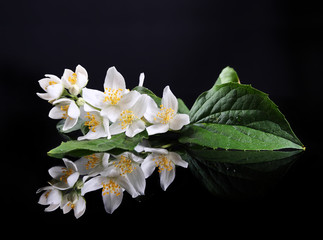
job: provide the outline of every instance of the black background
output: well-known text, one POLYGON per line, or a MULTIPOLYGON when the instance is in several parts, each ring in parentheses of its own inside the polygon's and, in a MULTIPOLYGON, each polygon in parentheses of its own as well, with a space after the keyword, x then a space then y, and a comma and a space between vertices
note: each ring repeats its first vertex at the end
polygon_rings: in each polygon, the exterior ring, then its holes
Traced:
POLYGON ((149 224, 164 232, 175 228, 179 231, 198 230, 215 233, 225 226, 234 229, 238 226, 244 226, 247 233, 253 229, 259 228, 267 232, 278 230, 304 231, 305 222, 311 226, 306 232, 310 233, 322 225, 323 189, 321 182, 322 158, 318 150, 321 146, 322 73, 323 39, 322 35, 323 25, 322 9, 316 1, 210 1, 166 0, 162 1, 13 1, 1 2, 0 15, 0 63, 1 83, 0 88, 2 137, 6 144, 2 146, 2 163, 1 197, 5 202, 2 206, 11 209, 5 218, 15 223, 25 223, 32 219, 36 227, 41 223, 50 225, 54 223, 104 223, 112 227, 121 222, 138 226, 140 233, 149 224), (34 193, 50 179, 46 169, 62 163, 47 156, 46 152, 60 144, 61 140, 54 127, 57 121, 47 118, 51 105, 36 96, 36 92, 43 92, 37 83, 47 72, 61 77, 65 68, 74 69, 78 63, 86 68, 89 75, 88 87, 102 90, 106 70, 114 65, 126 79, 127 87, 131 89, 137 85, 139 74, 144 71, 146 76, 144 85, 161 97, 163 87, 169 85, 176 96, 181 98, 190 107, 199 94, 211 87, 222 69, 229 65, 237 71, 241 81, 267 93, 285 115, 296 134, 307 148, 305 152, 273 191, 263 198, 244 201, 225 200, 212 196, 201 186, 188 170, 180 169, 174 182, 166 192, 160 190, 157 176, 148 179, 149 198, 139 202, 126 195, 122 204, 113 215, 105 214, 99 192, 89 195, 86 214, 76 221, 72 213, 65 215, 59 210, 51 213, 43 213, 44 207, 37 204, 39 196, 34 193), (292 222, 291 229, 285 227, 292 222))

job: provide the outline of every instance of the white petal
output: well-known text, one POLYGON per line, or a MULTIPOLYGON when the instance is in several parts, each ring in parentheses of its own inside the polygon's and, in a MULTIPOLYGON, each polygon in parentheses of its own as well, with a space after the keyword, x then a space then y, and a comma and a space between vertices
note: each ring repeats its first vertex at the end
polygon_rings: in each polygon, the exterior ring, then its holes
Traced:
POLYGON ((74 72, 73 71, 69 69, 65 69, 63 74, 62 79, 61 77, 64 86, 68 89, 73 85, 68 81, 69 77, 73 77, 72 76, 74 72))
POLYGON ((168 170, 164 170, 160 172, 160 183, 163 190, 164 190, 165 192, 168 187, 173 181, 175 177, 175 166, 173 166, 173 169, 169 171, 168 170))
POLYGON ((153 148, 148 147, 144 148, 145 153, 146 152, 149 152, 159 154, 168 154, 168 150, 163 148, 153 148))
POLYGON ((177 99, 171 91, 168 85, 164 89, 163 93, 162 102, 163 107, 167 108, 171 108, 173 109, 176 114, 178 110, 178 103, 177 99))
POLYGON ((80 110, 74 101, 72 101, 69 106, 67 113, 69 117, 76 119, 80 116, 80 110))
POLYGON ((121 191, 118 192, 120 193, 117 197, 117 195, 112 193, 106 194, 103 195, 103 193, 102 193, 102 197, 104 205, 105 211, 110 214, 112 214, 120 205, 122 201, 123 197, 123 192, 121 191))
POLYGON ((138 86, 142 87, 144 83, 145 76, 146 75, 142 72, 139 77, 139 82, 138 86))
POLYGON ((84 157, 83 157, 79 159, 74 162, 77 167, 78 171, 81 175, 85 175, 89 173, 91 169, 87 169, 86 167, 89 161, 89 159, 84 157))
POLYGON ((141 95, 139 92, 135 91, 130 91, 130 92, 124 95, 123 94, 123 98, 118 102, 118 104, 122 110, 130 109, 137 101, 141 95))
POLYGON ((63 115, 65 112, 66 111, 62 111, 60 107, 60 105, 56 106, 55 106, 50 110, 49 115, 49 117, 53 119, 62 119, 63 115))
POLYGON ((145 119, 149 121, 147 122, 154 123, 159 123, 154 119, 156 118, 159 111, 159 107, 158 109, 156 102, 150 97, 149 97, 146 99, 147 103, 147 107, 146 111, 144 115, 145 119))
POLYGON ((153 160, 154 157, 153 154, 151 154, 147 156, 141 165, 141 168, 144 174, 145 178, 147 178, 152 174, 156 167, 156 165, 154 161, 153 160))
POLYGON ((172 120, 171 120, 169 124, 170 128, 170 129, 175 130, 180 130, 183 126, 189 124, 189 122, 190 124, 189 115, 185 114, 176 114, 172 120))
POLYGON ((138 196, 139 194, 132 185, 127 177, 128 176, 120 176, 120 173, 117 177, 117 183, 123 188, 134 198, 138 196))
POLYGON ((110 105, 106 106, 102 109, 101 114, 103 116, 108 118, 111 122, 115 122, 119 118, 122 111, 119 106, 120 105, 110 105))
POLYGON ((148 135, 152 135, 160 133, 164 133, 168 131, 169 129, 169 125, 167 124, 163 124, 162 123, 158 124, 152 125, 146 128, 146 129, 148 133, 148 135))
POLYGON ((55 85, 51 85, 47 87, 47 91, 50 96, 51 96, 52 100, 57 99, 62 95, 64 88, 62 84, 53 84, 55 85))
POLYGON ((82 196, 88 192, 94 191, 99 189, 102 188, 102 182, 106 181, 106 177, 98 176, 99 177, 95 177, 84 183, 84 185, 81 190, 81 194, 82 196))
POLYGON ((46 212, 51 212, 57 209, 60 205, 61 204, 51 204, 46 208, 43 210, 46 212))
POLYGON ((130 110, 132 110, 135 116, 139 118, 143 117, 147 110, 148 102, 148 95, 145 94, 140 96, 134 105, 135 106, 132 106, 130 110))
POLYGON ((51 95, 47 93, 36 93, 38 97, 39 97, 45 100, 49 101, 53 100, 51 95))
POLYGON ((77 170, 78 172, 77 167, 74 162, 66 158, 64 158, 62 159, 65 165, 68 169, 72 169, 75 173, 77 170))
POLYGON ((106 78, 105 76, 104 88, 118 89, 122 89, 124 90, 126 88, 125 81, 123 77, 117 70, 115 67, 110 67, 107 71, 106 78))
POLYGON ((76 74, 81 74, 85 76, 87 78, 88 78, 88 74, 85 68, 83 67, 79 64, 78 64, 75 71, 76 74))
POLYGON ((169 152, 167 157, 176 165, 186 168, 188 167, 188 163, 182 159, 180 155, 174 152, 169 152))
POLYGON ((82 92, 82 96, 85 101, 93 106, 98 108, 102 108, 102 107, 104 103, 105 96, 103 92, 96 90, 87 88, 83 88, 82 92))
POLYGON ((126 131, 128 129, 126 128, 122 129, 121 122, 119 121, 114 122, 111 126, 110 124, 109 130, 110 128, 110 133, 111 135, 115 135, 126 131))
POLYGON ((137 120, 135 121, 127 128, 126 132, 126 136, 130 137, 134 137, 137 134, 145 130, 145 123, 141 120, 137 120))

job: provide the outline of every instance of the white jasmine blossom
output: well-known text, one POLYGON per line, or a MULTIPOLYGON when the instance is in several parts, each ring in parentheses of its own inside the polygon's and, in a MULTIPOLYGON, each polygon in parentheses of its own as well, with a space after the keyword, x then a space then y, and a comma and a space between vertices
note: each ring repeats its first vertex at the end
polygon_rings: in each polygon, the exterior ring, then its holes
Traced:
POLYGON ((60 190, 64 190, 72 188, 78 179, 79 177, 79 173, 77 167, 74 162, 71 161, 65 158, 62 159, 65 165, 65 167, 60 166, 56 166, 49 169, 48 171, 50 175, 53 179, 57 180, 58 181, 51 185, 53 186, 53 187, 60 190))
POLYGON ((110 121, 115 122, 119 117, 121 112, 126 109, 132 107, 140 96, 140 94, 136 91, 130 91, 126 88, 125 81, 122 75, 117 71, 115 67, 110 67, 107 72, 104 84, 104 92, 96 90, 85 88, 83 89, 82 94, 84 100, 93 106, 97 108, 101 109, 101 114, 108 117, 110 121))
POLYGON ((51 102, 60 98, 64 90, 64 87, 62 82, 57 76, 49 74, 46 74, 45 77, 47 78, 44 78, 38 81, 40 86, 46 93, 37 93, 38 96, 43 99, 51 102))
POLYGON ((121 176, 119 172, 113 167, 109 167, 106 171, 99 176, 93 178, 84 183, 84 185, 81 191, 82 196, 88 192, 94 191, 102 188, 102 197, 104 205, 106 212, 111 214, 118 208, 122 201, 123 197, 123 191, 125 190, 129 193, 134 197, 138 196, 137 192, 129 181, 127 177, 121 176))
POLYGON ((88 127, 89 129, 88 133, 86 135, 78 137, 78 140, 83 140, 88 139, 88 140, 101 138, 102 137, 107 137, 109 140, 111 137, 109 125, 109 120, 106 116, 102 116, 100 112, 101 111, 96 110, 86 104, 84 106, 84 112, 82 118, 85 122, 84 125, 88 127))
POLYGON ((144 116, 152 125, 146 128, 149 135, 152 135, 160 133, 166 133, 169 129, 174 130, 179 130, 185 125, 190 124, 189 116, 186 114, 181 114, 177 113, 178 109, 178 103, 177 99, 171 91, 168 85, 164 89, 161 104, 159 109, 156 104, 150 97, 147 110, 144 116))
POLYGON ((142 119, 146 111, 147 107, 147 100, 149 97, 145 94, 141 95, 137 101, 133 106, 128 109, 123 110, 120 114, 118 119, 110 126, 110 129, 111 135, 119 134, 120 133, 125 132, 126 136, 130 137, 134 137, 137 134, 145 130, 146 126, 145 127, 145 123, 142 119))
POLYGON ((88 74, 86 70, 81 65, 77 65, 77 66, 74 73, 71 69, 65 69, 62 77, 62 81, 64 85, 69 91, 72 95, 78 95, 81 91, 86 85, 88 81, 88 74))
POLYGON ((65 119, 65 122, 63 127, 63 131, 70 129, 75 126, 77 122, 80 115, 80 110, 79 108, 73 100, 66 98, 62 98, 53 102, 55 106, 51 109, 49 113, 49 117, 53 119, 65 119))
POLYGON ((60 205, 62 198, 62 192, 52 186, 47 186, 39 189, 38 189, 36 193, 41 193, 39 192, 45 191, 40 197, 38 203, 42 205, 49 205, 46 209, 45 207, 45 212, 50 212, 56 210, 60 205))
POLYGON ((117 159, 111 162, 110 161, 110 166, 112 166, 118 171, 120 176, 122 176, 127 177, 134 188, 139 194, 144 195, 144 193, 146 185, 145 176, 140 166, 140 165, 143 161, 143 159, 130 152, 125 152, 121 154, 114 157, 117 159))
POLYGON ((175 177, 175 165, 181 166, 187 169, 188 163, 182 159, 180 155, 174 152, 169 152, 165 149, 159 148, 148 148, 144 148, 146 152, 151 152, 151 154, 147 156, 141 166, 146 178, 150 176, 158 166, 158 170, 160 177, 160 183, 163 190, 165 191, 168 187, 173 181, 175 177))

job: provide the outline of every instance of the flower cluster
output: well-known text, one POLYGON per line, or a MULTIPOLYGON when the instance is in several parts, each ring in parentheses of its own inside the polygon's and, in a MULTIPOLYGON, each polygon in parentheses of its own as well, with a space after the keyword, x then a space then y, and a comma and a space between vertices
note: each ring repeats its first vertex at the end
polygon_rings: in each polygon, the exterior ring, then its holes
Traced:
MULTIPOLYGON (((61 78, 48 74, 38 82, 45 93, 36 93, 39 97, 50 102, 53 106, 49 113, 49 117, 53 119, 61 119, 62 132, 67 133, 82 128, 83 135, 77 137, 77 141, 90 141, 95 139, 104 138, 110 141, 112 135, 125 134, 129 139, 144 131, 150 136, 170 131, 177 131, 190 122, 188 114, 178 113, 178 101, 168 86, 164 88, 160 106, 147 94, 143 94, 138 91, 127 89, 123 76, 114 67, 108 68, 102 91, 86 88, 88 81, 88 73, 82 66, 78 65, 74 72, 66 68, 61 78)), ((145 194, 146 180, 157 167, 160 177, 161 188, 165 191, 175 178, 175 166, 187 167, 188 165, 179 154, 162 147, 151 147, 148 140, 138 144, 133 152, 127 151, 120 154, 105 152, 99 152, 84 156, 77 160, 73 161, 63 157, 64 166, 57 166, 49 169, 49 174, 53 179, 49 181, 50 185, 39 189, 36 193, 44 191, 39 200, 39 204, 49 205, 44 211, 52 211, 60 207, 66 213, 73 209, 76 218, 82 216, 86 208, 85 194, 102 188, 102 198, 106 212, 111 213, 119 206, 122 200, 124 189, 133 197, 145 194)), ((144 73, 139 76, 139 86, 143 87, 144 73)))

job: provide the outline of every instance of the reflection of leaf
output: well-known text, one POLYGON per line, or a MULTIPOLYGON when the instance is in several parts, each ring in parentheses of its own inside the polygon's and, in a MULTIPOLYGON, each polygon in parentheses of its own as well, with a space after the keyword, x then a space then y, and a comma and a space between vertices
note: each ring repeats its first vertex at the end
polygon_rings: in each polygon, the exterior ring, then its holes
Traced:
POLYGON ((189 166, 193 173, 208 190, 215 195, 227 198, 247 198, 251 197, 262 196, 275 185, 275 184, 288 170, 295 160, 297 155, 301 150, 297 151, 281 152, 276 151, 270 152, 260 152, 252 151, 248 152, 238 151, 223 151, 213 150, 209 152, 199 153, 198 155, 190 154, 184 154, 183 158, 189 162, 189 166), (232 163, 237 162, 238 164, 232 163))

